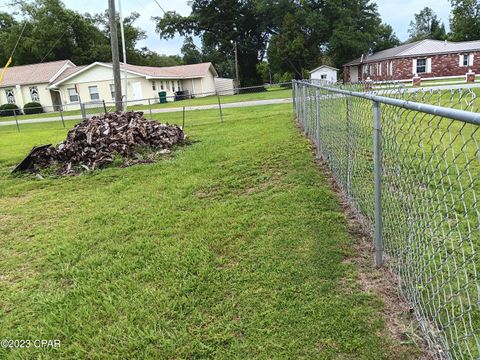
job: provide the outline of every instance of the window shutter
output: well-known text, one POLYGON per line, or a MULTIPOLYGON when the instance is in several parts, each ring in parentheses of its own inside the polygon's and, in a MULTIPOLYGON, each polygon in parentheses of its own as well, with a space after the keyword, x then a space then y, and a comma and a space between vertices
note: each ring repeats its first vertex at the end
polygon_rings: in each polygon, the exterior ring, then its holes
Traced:
POLYGON ((461 53, 459 56, 459 66, 462 67, 463 65, 463 56, 461 53))
POLYGON ((472 54, 469 54, 469 62, 468 60, 469 66, 473 66, 474 56, 473 52, 472 54))
POLYGON ((431 58, 427 58, 426 61, 426 72, 429 73, 432 71, 431 66, 431 58))
POLYGON ((417 60, 415 59, 413 59, 412 68, 412 73, 415 75, 417 71, 416 72, 417 64, 417 60))

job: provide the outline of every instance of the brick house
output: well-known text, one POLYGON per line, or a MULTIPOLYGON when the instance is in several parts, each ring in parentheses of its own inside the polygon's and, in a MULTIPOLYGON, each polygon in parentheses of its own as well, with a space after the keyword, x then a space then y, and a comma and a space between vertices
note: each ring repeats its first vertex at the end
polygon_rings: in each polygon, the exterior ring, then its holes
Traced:
POLYGON ((480 41, 452 42, 427 39, 402 45, 358 58, 344 65, 344 82, 355 82, 364 80, 368 77, 375 81, 396 80, 400 81, 405 80, 411 81, 416 74, 422 78, 440 78, 464 76, 470 70, 476 73, 480 73, 480 41))

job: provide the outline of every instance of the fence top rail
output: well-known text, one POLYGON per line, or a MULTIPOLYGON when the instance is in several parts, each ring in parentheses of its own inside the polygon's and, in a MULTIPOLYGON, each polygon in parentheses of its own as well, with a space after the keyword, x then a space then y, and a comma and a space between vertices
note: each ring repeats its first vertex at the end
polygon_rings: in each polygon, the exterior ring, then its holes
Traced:
POLYGON ((480 125, 480 113, 471 112, 433 105, 386 97, 370 93, 365 93, 331 87, 323 85, 311 84, 313 83, 302 81, 296 81, 298 83, 329 91, 340 94, 372 100, 372 101, 411 110, 413 110, 437 116, 448 118, 476 125, 480 125))

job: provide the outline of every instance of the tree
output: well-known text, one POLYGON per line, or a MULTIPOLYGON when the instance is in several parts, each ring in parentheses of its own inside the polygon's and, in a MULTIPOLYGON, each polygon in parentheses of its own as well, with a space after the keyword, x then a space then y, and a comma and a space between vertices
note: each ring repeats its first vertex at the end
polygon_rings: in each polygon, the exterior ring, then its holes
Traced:
MULTIPOLYGON (((13 65, 19 65, 50 61, 69 59, 79 66, 97 61, 110 62, 111 56, 108 22, 106 14, 83 14, 67 9, 60 0, 36 0, 28 3, 20 1, 19 15, 21 16, 18 20, 10 14, 0 12, 0 42, 4 51, 0 53, 0 63, 5 64, 25 24, 25 30, 17 49, 13 61, 13 65)), ((124 18, 125 36, 128 62, 132 64, 158 66, 177 65, 182 62, 180 57, 162 55, 145 48, 137 49, 138 42, 145 38, 145 31, 133 25, 140 15, 136 13, 131 13, 124 18)))
POLYGON ((391 48, 400 45, 401 42, 393 31, 393 29, 390 25, 386 24, 381 24, 378 30, 377 39, 374 46, 372 50, 376 52, 391 48))
POLYGON ((476 0, 451 0, 452 10, 450 19, 451 37, 453 41, 467 41, 480 39, 480 2, 476 0))
POLYGON ((282 24, 277 34, 272 36, 267 52, 269 61, 275 73, 279 73, 283 74, 286 72, 293 73, 296 79, 302 78, 305 70, 316 66, 322 54, 321 47, 324 40, 322 35, 326 27, 324 22, 319 20, 318 14, 314 16, 309 16, 310 11, 308 11, 304 8, 300 8, 294 13, 288 12, 285 16, 282 24))
POLYGON ((330 25, 327 43, 328 53, 334 61, 336 66, 341 68, 345 63, 370 51, 374 51, 381 47, 390 47, 396 45, 395 36, 381 21, 376 4, 372 3, 368 0, 334 0, 327 1, 326 14, 327 18, 330 25))
POLYGON ((426 39, 445 40, 447 37, 444 24, 440 22, 440 21, 434 11, 430 7, 426 7, 418 13, 414 15, 415 19, 414 21, 411 21, 410 26, 408 31, 410 36, 409 41, 416 41, 426 39))
POLYGON ((229 0, 192 0, 190 4, 192 9, 190 16, 182 16, 175 12, 166 12, 163 17, 156 17, 157 24, 156 29, 160 36, 167 39, 179 34, 183 36, 193 35, 201 36, 203 45, 213 49, 226 58, 233 58, 234 47, 233 42, 237 42, 237 47, 239 62, 239 74, 242 84, 246 86, 259 84, 261 80, 256 72, 256 66, 264 56, 267 44, 273 28, 272 8, 274 3, 269 0, 247 0, 243 1, 229 0))
POLYGON ((181 49, 181 52, 183 56, 183 59, 184 63, 189 64, 193 64, 200 63, 203 61, 202 54, 194 43, 192 37, 188 36, 185 39, 181 49))

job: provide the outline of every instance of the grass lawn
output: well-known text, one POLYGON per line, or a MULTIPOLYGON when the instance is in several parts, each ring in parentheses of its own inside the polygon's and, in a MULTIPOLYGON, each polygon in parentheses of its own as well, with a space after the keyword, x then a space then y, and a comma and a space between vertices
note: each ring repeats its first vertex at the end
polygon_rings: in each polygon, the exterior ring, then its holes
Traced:
POLYGON ((230 110, 225 113, 225 123, 219 125, 217 111, 197 112, 198 119, 215 124, 192 126, 187 134, 196 141, 162 162, 125 168, 111 168, 78 177, 39 180, 28 177, 11 177, 7 171, 35 144, 60 141, 66 130, 49 128, 49 124, 37 124, 21 134, 11 133, 0 135, 0 275, 0 332, 4 339, 61 339, 61 349, 34 349, 0 350, 1 358, 162 358, 357 359, 416 358, 419 354, 414 347, 388 338, 384 330, 383 305, 379 298, 359 290, 357 269, 346 258, 354 255, 354 239, 347 231, 345 218, 334 194, 313 160, 310 146, 293 124, 290 104, 230 110))
MULTIPOLYGON (((249 101, 277 99, 288 98, 292 98, 292 89, 277 87, 272 87, 263 92, 254 92, 235 95, 221 95, 221 103, 229 103, 249 101)), ((166 104, 153 103, 152 99, 152 109, 171 108, 185 107, 207 105, 218 105, 218 99, 216 95, 212 96, 200 97, 179 101, 174 101, 170 97, 169 100, 166 104)), ((47 113, 16 116, 18 120, 23 120, 39 118, 60 117, 60 112, 47 112, 47 113)), ((149 108, 147 100, 143 105, 128 106, 128 110, 144 111, 148 111, 149 108)), ((81 115, 80 110, 72 110, 68 111, 64 111, 62 115, 66 116, 81 115)), ((103 107, 98 108, 87 108, 87 113, 100 112, 104 112, 103 107)), ((8 117, 0 117, 0 121, 15 121, 15 117, 10 116, 8 117)), ((114 102, 106 102, 107 109, 114 108, 114 102)))

